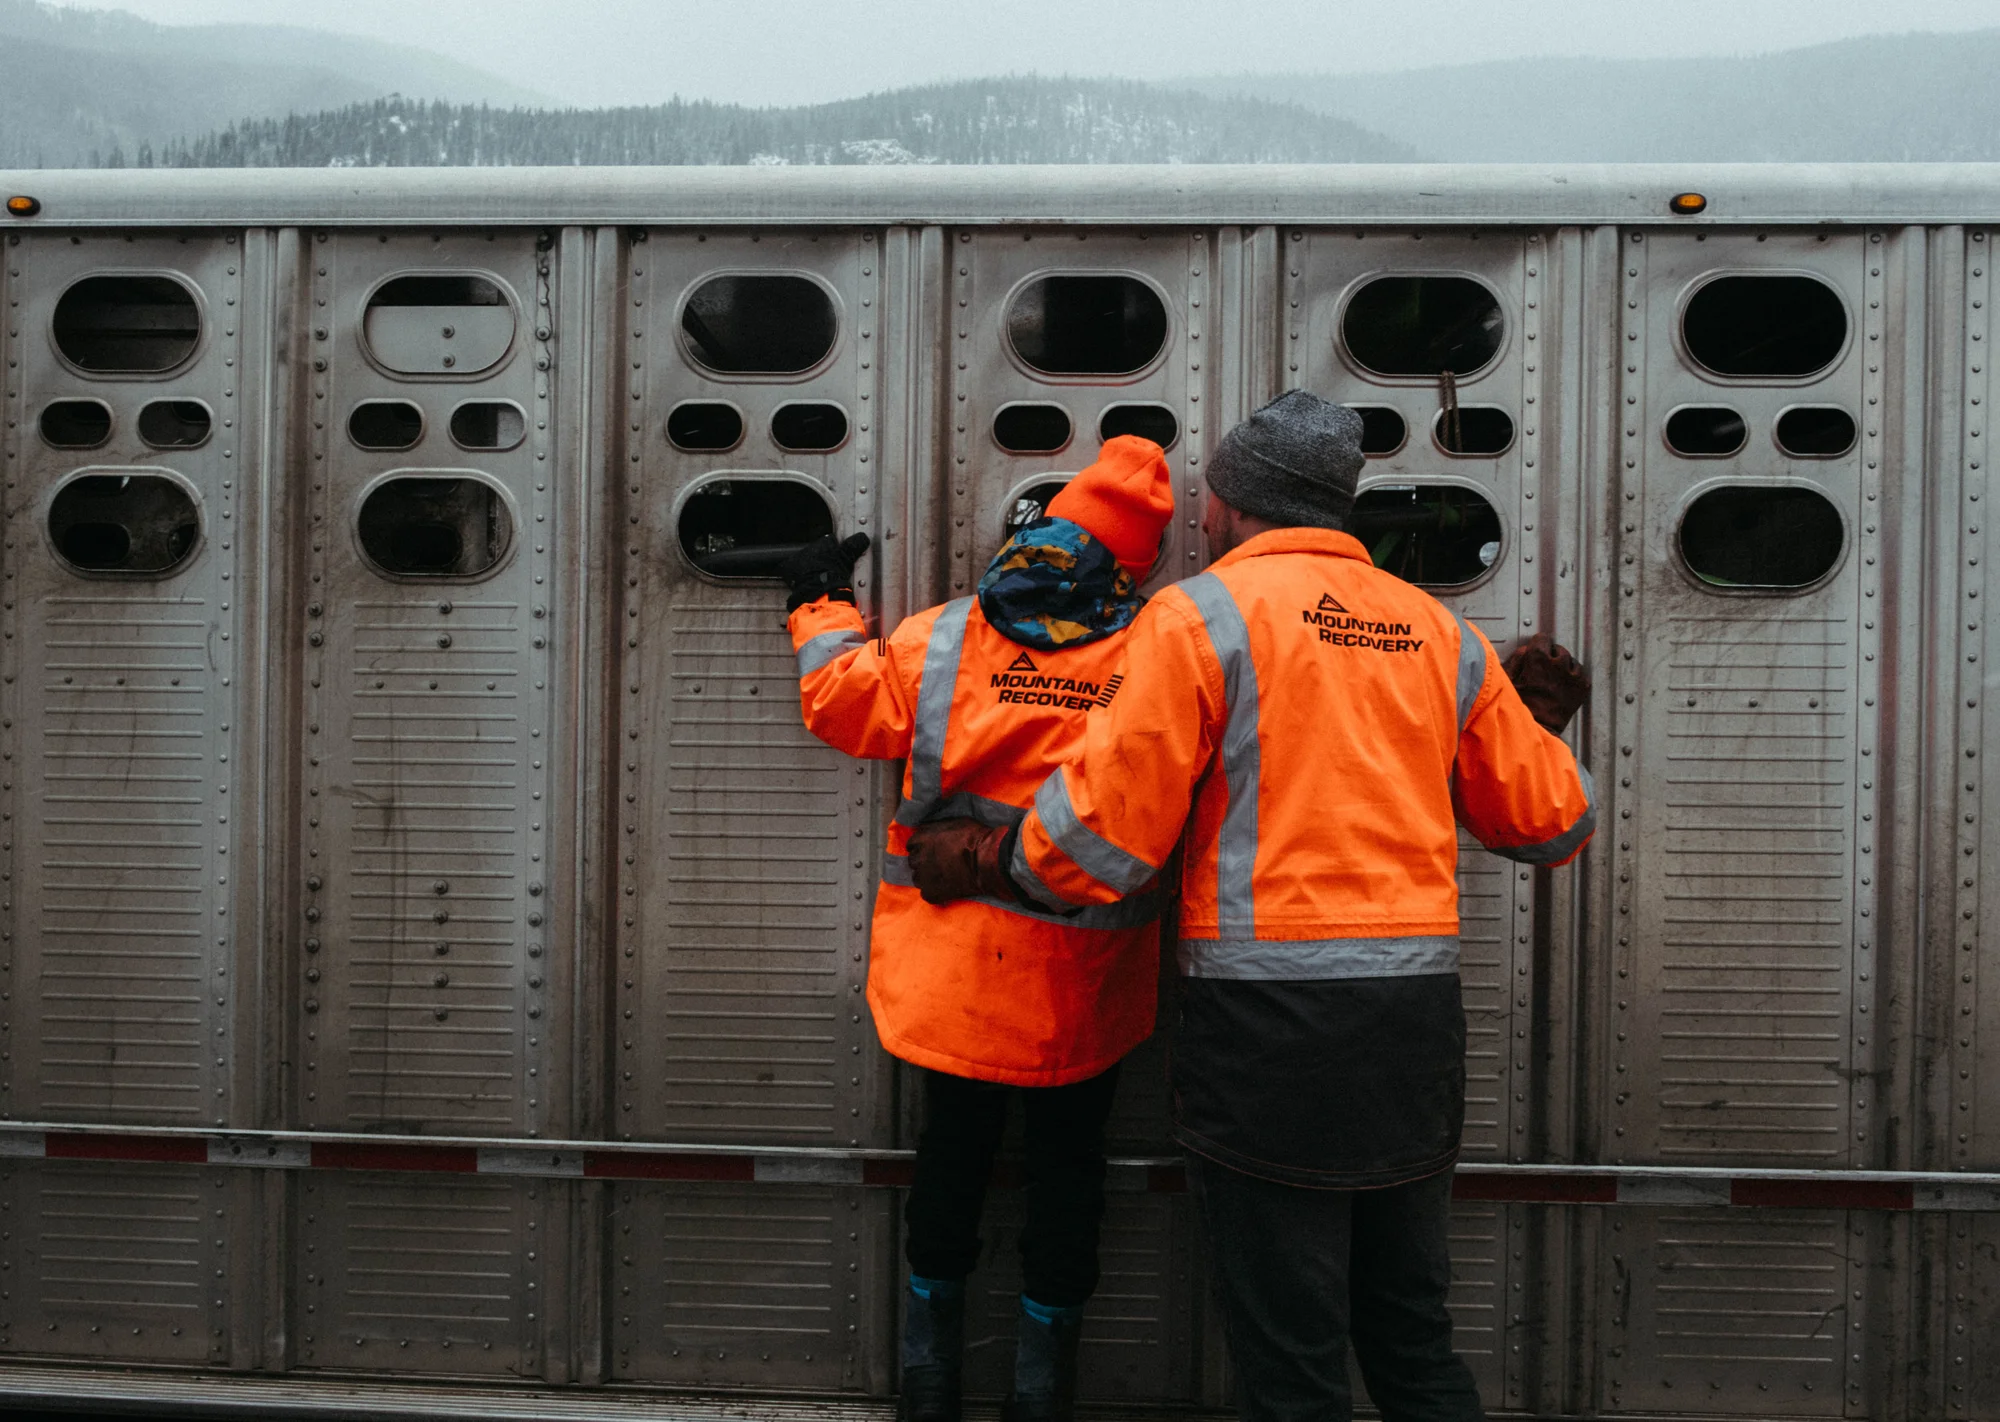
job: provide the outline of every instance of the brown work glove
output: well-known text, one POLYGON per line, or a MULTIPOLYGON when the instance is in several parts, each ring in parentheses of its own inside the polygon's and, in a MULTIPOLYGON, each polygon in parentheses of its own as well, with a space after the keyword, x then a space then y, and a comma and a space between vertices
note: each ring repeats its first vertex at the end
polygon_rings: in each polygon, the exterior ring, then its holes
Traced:
POLYGON ((1588 702, 1591 686, 1589 673, 1567 650, 1555 643, 1547 633, 1538 633, 1516 648, 1503 662, 1503 670, 1538 723, 1553 734, 1561 735, 1578 709, 1588 702))
POLYGON ((925 901, 937 906, 972 897, 991 897, 1013 902, 1023 901, 1006 869, 1006 857, 1011 853, 1012 831, 1003 827, 988 827, 968 818, 946 818, 924 823, 911 834, 908 847, 913 879, 925 901))

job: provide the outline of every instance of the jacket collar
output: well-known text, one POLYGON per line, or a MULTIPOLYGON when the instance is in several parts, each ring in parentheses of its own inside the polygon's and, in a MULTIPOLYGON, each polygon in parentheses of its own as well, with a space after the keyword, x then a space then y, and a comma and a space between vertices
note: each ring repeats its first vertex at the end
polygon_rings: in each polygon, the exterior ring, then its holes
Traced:
POLYGON ((1347 558, 1373 564, 1365 546, 1349 533, 1313 527, 1292 527, 1272 530, 1256 535, 1210 565, 1209 571, 1214 571, 1246 559, 1264 555, 1304 553, 1347 558))

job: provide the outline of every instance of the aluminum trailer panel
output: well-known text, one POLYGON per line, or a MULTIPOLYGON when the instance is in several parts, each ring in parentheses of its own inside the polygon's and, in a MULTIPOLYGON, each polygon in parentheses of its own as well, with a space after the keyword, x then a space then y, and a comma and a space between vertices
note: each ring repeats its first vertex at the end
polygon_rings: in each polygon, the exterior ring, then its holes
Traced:
MULTIPOLYGON (((1158 431, 1177 476, 1172 575, 1197 569, 1202 464, 1230 423, 1292 384, 1366 409, 1371 547, 1503 642, 1550 630, 1598 673, 1575 743, 1600 785, 1603 832, 1575 867, 1549 873, 1463 856, 1469 1110, 1455 1239, 1459 1338, 1494 1409, 1566 1416, 1986 1416, 2000 1410, 2000 1370, 1971 1343, 1993 1330, 2000 992, 1981 960, 1994 931, 1984 575, 1996 168, 1883 167, 161 171, 0 175, 42 209, 0 227, 0 1344, 13 1394, 179 1399, 186 1379, 228 1374, 274 1406, 396 1408, 423 1387, 529 1410, 561 1386, 586 1410, 672 1387, 879 1404, 894 1391, 899 1196, 916 1122, 911 1080, 876 1047, 863 1005, 868 909, 896 768, 845 762, 801 730, 770 549, 825 527, 877 538, 856 585, 875 628, 969 588, 1016 505, 1080 466, 1108 428, 1158 431)), ((1104 1404, 1222 1406, 1228 1366, 1170 1146, 1158 1038, 1129 1064, 1117 1109, 1105 1279, 1085 1344, 1086 1389, 1104 1404)), ((1003 1386, 1017 1202, 1001 1181, 975 1304, 977 1385, 1003 1386)))

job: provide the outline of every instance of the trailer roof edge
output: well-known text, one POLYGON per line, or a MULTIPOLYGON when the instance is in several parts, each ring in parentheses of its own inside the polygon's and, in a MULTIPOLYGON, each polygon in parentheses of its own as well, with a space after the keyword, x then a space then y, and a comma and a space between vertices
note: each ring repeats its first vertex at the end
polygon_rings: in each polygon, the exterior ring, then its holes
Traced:
POLYGON ((1379 165, 1232 165, 909 167, 678 167, 0 170, 0 194, 32 197, 34 215, 0 217, 5 227, 553 225, 658 226, 741 225, 1150 226, 1295 224, 1300 226, 1635 225, 1670 227, 1763 224, 1825 227, 2000 222, 2000 164, 1379 165), (1675 215, 1668 203, 1686 192, 1706 199, 1700 215, 1675 215))

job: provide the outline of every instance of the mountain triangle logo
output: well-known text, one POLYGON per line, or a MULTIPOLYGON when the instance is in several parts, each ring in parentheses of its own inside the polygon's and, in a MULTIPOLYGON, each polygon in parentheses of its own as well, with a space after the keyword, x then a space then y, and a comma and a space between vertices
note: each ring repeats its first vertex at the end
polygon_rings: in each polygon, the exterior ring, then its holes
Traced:
POLYGON ((1318 610, 1347 614, 1349 610, 1329 594, 1323 594, 1318 605, 1318 610))
POLYGON ((1012 672, 1034 672, 1038 670, 1036 665, 1024 650, 1005 670, 1012 672))

